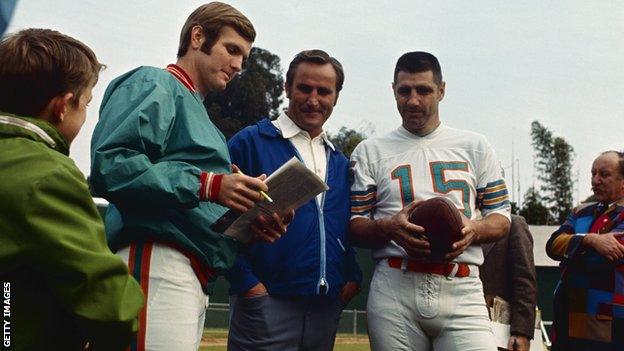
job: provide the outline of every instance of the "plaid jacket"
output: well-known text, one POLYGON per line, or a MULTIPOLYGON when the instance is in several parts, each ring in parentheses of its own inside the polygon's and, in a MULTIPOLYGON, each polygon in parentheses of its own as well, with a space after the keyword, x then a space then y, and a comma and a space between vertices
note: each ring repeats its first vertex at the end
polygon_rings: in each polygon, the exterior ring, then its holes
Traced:
POLYGON ((548 255, 554 259, 561 261, 562 275, 555 292, 554 305, 553 351, 564 350, 570 351, 583 350, 624 350, 624 274, 624 260, 610 262, 592 249, 581 246, 583 236, 624 231, 624 207, 615 205, 609 206, 597 203, 591 203, 575 209, 562 226, 551 235, 546 248, 548 255))

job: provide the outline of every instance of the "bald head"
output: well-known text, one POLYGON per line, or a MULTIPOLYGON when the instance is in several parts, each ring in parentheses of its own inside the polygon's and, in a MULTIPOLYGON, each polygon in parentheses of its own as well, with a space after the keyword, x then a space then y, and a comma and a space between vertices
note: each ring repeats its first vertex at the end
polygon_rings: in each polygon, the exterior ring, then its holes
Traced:
POLYGON ((594 160, 591 171, 592 175, 591 183, 594 194, 597 200, 604 203, 609 203, 624 199, 624 154, 616 151, 608 151, 603 153, 594 160))

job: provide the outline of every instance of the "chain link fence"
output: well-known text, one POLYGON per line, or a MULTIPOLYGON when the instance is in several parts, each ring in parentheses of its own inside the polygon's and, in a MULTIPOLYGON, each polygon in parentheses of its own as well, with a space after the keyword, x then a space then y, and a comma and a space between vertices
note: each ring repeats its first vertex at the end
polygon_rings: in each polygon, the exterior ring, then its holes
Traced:
MULTIPOLYGON (((359 310, 343 310, 338 328, 338 333, 353 334, 366 334, 366 312, 359 310)), ((229 305, 225 303, 210 303, 206 313, 205 326, 206 328, 227 329, 229 324, 229 305)))

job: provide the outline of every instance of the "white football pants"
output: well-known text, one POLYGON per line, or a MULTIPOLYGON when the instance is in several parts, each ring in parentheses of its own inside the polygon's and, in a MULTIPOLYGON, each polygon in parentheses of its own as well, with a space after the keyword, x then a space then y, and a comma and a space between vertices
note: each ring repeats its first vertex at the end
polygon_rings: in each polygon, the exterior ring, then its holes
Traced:
POLYGON ((130 350, 170 351, 194 351, 198 350, 203 330, 208 298, 204 293, 187 257, 178 251, 168 246, 156 243, 146 243, 144 244, 133 244, 117 252, 129 266, 130 272, 140 284, 146 297, 146 305, 139 315, 139 329, 136 340, 132 342, 130 350))
POLYGON ((377 263, 372 280, 367 302, 367 318, 371 347, 373 351, 394 350, 476 351, 497 351, 484 299, 481 282, 478 276, 478 268, 472 264, 470 276, 462 278, 449 278, 439 275, 406 271, 390 267, 385 259, 377 263))

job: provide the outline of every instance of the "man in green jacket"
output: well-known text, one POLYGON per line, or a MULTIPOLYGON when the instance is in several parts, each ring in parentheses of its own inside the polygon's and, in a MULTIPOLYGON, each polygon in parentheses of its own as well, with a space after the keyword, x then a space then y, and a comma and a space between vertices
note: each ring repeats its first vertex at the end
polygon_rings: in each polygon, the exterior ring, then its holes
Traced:
MULTIPOLYGON (((199 7, 189 16, 182 28, 176 63, 163 68, 142 66, 126 73, 112 81, 104 94, 98 123, 94 131, 91 148, 91 182, 96 193, 109 201, 105 222, 110 247, 127 262, 133 275, 141 284, 147 300, 146 308, 140 313, 136 349, 185 351, 198 349, 203 330, 208 295, 217 276, 231 267, 238 251, 238 242, 210 228, 230 208, 242 212, 253 206, 260 198, 259 190, 268 191, 263 174, 256 178, 234 173, 224 136, 211 121, 203 104, 203 97, 210 92, 223 90, 231 79, 240 71, 255 38, 255 30, 247 17, 227 4, 213 2, 199 7)), ((260 220, 251 230, 258 239, 273 242, 285 232, 285 225, 276 213, 272 222, 260 220)))
POLYGON ((84 176, 68 156, 70 144, 86 119, 86 108, 102 66, 92 51, 81 42, 55 31, 43 29, 27 29, 5 38, 0 44, 0 223, 0 278, 3 290, 2 311, 4 332, 2 346, 12 350, 123 350, 129 343, 137 328, 137 315, 144 302, 140 287, 130 275, 124 262, 109 250, 105 238, 103 225, 89 192, 84 176))

